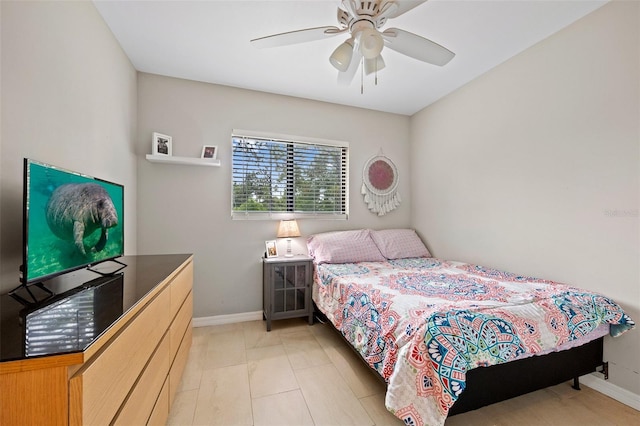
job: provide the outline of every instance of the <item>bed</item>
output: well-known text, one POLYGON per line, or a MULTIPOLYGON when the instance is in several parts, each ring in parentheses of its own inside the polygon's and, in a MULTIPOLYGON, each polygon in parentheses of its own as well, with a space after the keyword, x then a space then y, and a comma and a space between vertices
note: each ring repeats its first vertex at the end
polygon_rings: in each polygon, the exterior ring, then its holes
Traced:
POLYGON ((613 301, 602 295, 547 280, 523 276, 477 265, 433 258, 415 232, 409 229, 375 230, 362 229, 318 234, 308 237, 309 254, 314 258, 313 300, 318 309, 363 359, 387 384, 385 403, 388 410, 409 425, 443 425, 448 414, 459 413, 589 373, 602 363, 603 336, 609 334, 615 337, 636 326, 631 318, 613 301))

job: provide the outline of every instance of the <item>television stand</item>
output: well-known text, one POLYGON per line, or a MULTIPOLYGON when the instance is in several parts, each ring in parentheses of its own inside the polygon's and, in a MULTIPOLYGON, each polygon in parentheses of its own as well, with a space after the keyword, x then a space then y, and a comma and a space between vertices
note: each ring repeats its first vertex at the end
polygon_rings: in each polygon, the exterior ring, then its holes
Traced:
MULTIPOLYGON (((86 268, 87 270, 95 273, 100 275, 104 277, 114 276, 114 275, 122 270, 127 267, 127 264, 126 264, 115 259, 113 259, 109 260, 121 266, 115 269, 115 270, 107 272, 100 271, 96 269, 92 269, 92 265, 88 265, 86 268)), ((99 262, 102 263, 108 262, 106 261, 104 262, 99 262)))
POLYGON ((56 294, 44 286, 44 283, 38 282, 39 283, 25 284, 23 283, 18 286, 9 292, 8 293, 10 296, 20 303, 25 306, 29 306, 40 303, 44 301, 48 300, 54 297, 56 294), (36 287, 45 293, 45 297, 38 299, 35 294, 31 291, 30 287, 36 287), (23 288, 28 294, 32 300, 30 301, 18 294, 18 293, 23 288))

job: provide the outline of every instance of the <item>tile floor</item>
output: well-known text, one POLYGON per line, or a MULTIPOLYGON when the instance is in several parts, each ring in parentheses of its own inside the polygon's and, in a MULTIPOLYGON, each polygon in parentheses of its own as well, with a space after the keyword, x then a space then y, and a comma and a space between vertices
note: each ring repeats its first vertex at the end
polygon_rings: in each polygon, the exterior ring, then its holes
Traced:
MULTIPOLYGON (((169 417, 168 425, 279 425, 399 425, 404 424, 385 410, 384 403, 385 386, 328 325, 318 324, 309 327, 303 318, 289 320, 273 321, 272 332, 266 332, 265 323, 260 321, 197 328, 193 330, 193 343, 185 371, 169 417)), ((580 392, 573 391, 567 383, 447 419, 447 426, 474 424, 481 425, 536 424, 632 424, 626 422, 639 418, 640 413, 586 387, 580 392), (588 406, 595 406, 594 400, 606 409, 590 410, 588 406), (522 422, 522 415, 517 422, 514 413, 524 414, 529 421, 522 422), (618 419, 605 422, 598 419, 618 419), (566 413, 573 413, 569 419, 566 413)))
POLYGON ((311 327, 302 319, 273 321, 271 331, 267 333, 263 320, 217 326, 194 328, 193 342, 184 375, 170 414, 168 425, 341 425, 403 424, 384 409, 384 386, 329 326, 317 323, 311 327))

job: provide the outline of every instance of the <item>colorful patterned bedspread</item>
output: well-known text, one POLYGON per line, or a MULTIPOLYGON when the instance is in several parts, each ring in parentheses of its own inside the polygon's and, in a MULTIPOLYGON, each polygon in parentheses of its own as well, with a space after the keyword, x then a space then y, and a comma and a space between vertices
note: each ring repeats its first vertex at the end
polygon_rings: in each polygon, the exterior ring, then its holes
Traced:
POLYGON ((442 425, 450 408, 465 388, 466 371, 477 367, 498 364, 524 357, 548 352, 595 335, 595 331, 608 323, 611 336, 616 336, 635 326, 633 320, 614 302, 604 296, 550 281, 527 277, 474 265, 428 258, 413 258, 378 262, 316 265, 314 277, 313 299, 326 316, 360 353, 363 358, 388 381, 386 407, 408 425, 442 425))

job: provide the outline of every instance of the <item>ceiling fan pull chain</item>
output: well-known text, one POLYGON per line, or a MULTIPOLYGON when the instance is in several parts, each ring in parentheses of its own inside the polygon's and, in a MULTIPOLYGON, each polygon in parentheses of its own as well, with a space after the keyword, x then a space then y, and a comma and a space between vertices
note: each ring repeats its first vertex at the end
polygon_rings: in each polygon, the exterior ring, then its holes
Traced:
POLYGON ((376 58, 375 65, 375 84, 377 87, 378 81, 378 62, 376 58))
POLYGON ((361 95, 363 94, 363 90, 364 72, 364 56, 361 60, 361 95))

